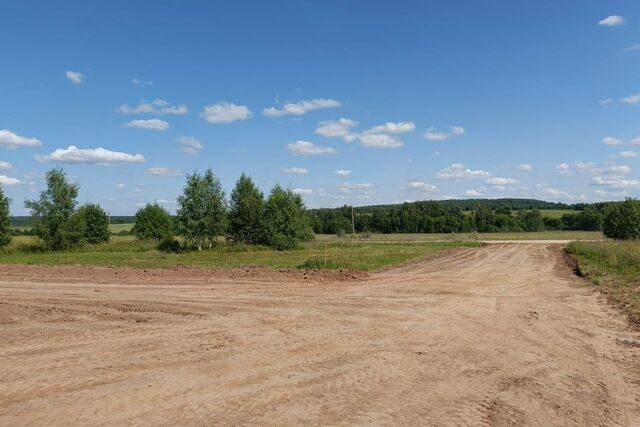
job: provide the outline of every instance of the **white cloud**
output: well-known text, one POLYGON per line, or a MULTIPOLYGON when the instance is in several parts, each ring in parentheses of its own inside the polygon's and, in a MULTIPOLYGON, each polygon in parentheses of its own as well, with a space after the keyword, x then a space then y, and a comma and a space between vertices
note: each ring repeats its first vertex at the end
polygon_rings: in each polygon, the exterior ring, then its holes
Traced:
POLYGON ((477 188, 479 189, 470 189, 465 191, 465 195, 469 197, 478 197, 482 196, 486 193, 486 189, 482 188, 477 188))
POLYGON ((150 119, 148 120, 133 120, 125 124, 124 123, 124 127, 133 128, 146 129, 150 130, 163 131, 169 128, 170 124, 165 121, 158 119, 150 119))
POLYGON ((593 162, 589 162, 578 161, 574 162, 574 166, 576 169, 583 170, 590 170, 595 168, 595 164, 593 162))
POLYGON ((172 105, 167 101, 160 99, 156 99, 149 103, 140 102, 136 107, 131 107, 126 104, 121 105, 118 109, 119 112, 123 114, 154 114, 181 115, 188 114, 188 108, 184 105, 172 105))
POLYGON ((299 140, 293 143, 289 143, 286 148, 289 151, 295 155, 306 156, 311 156, 327 154, 335 154, 336 150, 330 147, 320 146, 308 141, 299 140))
POLYGON ((602 186, 611 189, 617 190, 636 189, 640 188, 640 180, 630 179, 630 180, 617 177, 607 177, 595 176, 591 181, 591 185, 602 186))
POLYGON ((640 136, 638 136, 634 138, 630 141, 631 146, 632 145, 640 145, 640 136))
POLYGON ((466 134, 466 130, 461 126, 451 126, 448 133, 446 132, 437 131, 433 128, 429 128, 424 134, 424 138, 431 141, 444 141, 456 136, 461 136, 466 134))
POLYGON ((359 190, 370 189, 374 187, 374 184, 370 183, 343 183, 336 186, 339 188, 345 190, 359 190))
POLYGON ((605 99, 599 100, 598 103, 603 107, 607 107, 613 103, 613 98, 607 98, 605 99))
POLYGON ((454 135, 462 135, 466 134, 466 130, 462 127, 460 126, 453 126, 451 127, 450 128, 450 132, 454 135))
POLYGON ((621 139, 614 137, 608 136, 604 138, 603 138, 602 142, 606 145, 613 146, 617 146, 625 144, 623 143, 625 142, 621 139))
POLYGON ((364 131, 365 134, 383 134, 388 133, 393 134, 411 132, 415 130, 415 124, 410 121, 405 122, 388 122, 381 125, 378 125, 364 131))
POLYGON ((533 171, 533 167, 529 164, 520 164, 516 166, 516 168, 518 171, 527 172, 531 172, 533 171))
POLYGON ((618 166, 612 166, 604 169, 601 171, 605 174, 612 175, 626 175, 631 173, 632 171, 630 167, 626 165, 616 165, 618 166))
POLYGON ((78 72, 70 71, 66 71, 65 75, 67 79, 75 84, 79 84, 83 83, 86 78, 82 73, 78 72))
POLYGON ((132 84, 142 87, 151 86, 153 85, 153 82, 137 78, 132 78, 131 80, 132 84))
POLYGON ((318 127, 314 132, 319 135, 327 137, 347 137, 350 133, 350 128, 357 126, 358 122, 347 118, 341 118, 334 121, 327 121, 319 122, 318 127))
POLYGON ((0 161, 0 170, 10 170, 14 168, 14 167, 11 163, 4 161, 0 161))
POLYGON ((491 177, 485 180, 486 184, 494 186, 501 186, 508 185, 517 184, 519 181, 515 179, 502 177, 491 177))
POLYGON ((222 124, 249 119, 253 114, 247 106, 238 105, 226 102, 218 102, 220 103, 205 106, 201 116, 203 119, 209 123, 218 124, 222 124))
POLYGON ((640 44, 635 44, 624 48, 623 51, 627 52, 632 51, 640 51, 640 44))
POLYGON ((21 146, 40 146, 42 145, 41 141, 35 138, 30 138, 19 135, 9 130, 3 129, 5 130, 0 130, 0 147, 2 146, 6 148, 13 149, 17 148, 21 146))
POLYGON ((304 196, 306 195, 310 195, 314 192, 313 191, 312 189, 302 188, 295 188, 291 190, 297 194, 304 196))
POLYGON ((401 147, 405 144, 396 137, 391 135, 383 134, 367 134, 359 137, 361 144, 366 147, 381 148, 397 148, 401 147))
POLYGON ((419 191, 424 192, 438 192, 439 188, 436 186, 432 184, 421 181, 413 181, 408 183, 407 188, 409 190, 419 191))
POLYGON ((172 169, 165 167, 152 167, 147 170, 147 174, 153 176, 182 176, 183 172, 180 170, 176 169, 172 169))
POLYGON ((631 105, 635 105, 640 103, 640 93, 621 98, 620 101, 626 104, 631 105))
POLYGON ((636 151, 624 151, 620 153, 620 156, 626 158, 635 158, 640 157, 640 152, 636 151))
POLYGON ((283 172, 287 174, 300 175, 308 175, 309 171, 305 168, 297 167, 291 167, 283 169, 283 172))
POLYGON ((481 170, 472 170, 459 163, 454 163, 443 169, 436 174, 437 178, 445 180, 457 180, 480 179, 485 179, 491 177, 491 173, 481 170))
POLYGON ((625 20, 622 16, 616 15, 612 15, 605 18, 598 22, 599 25, 604 26, 619 26, 624 25, 626 21, 625 20))
POLYGON ((0 175, 0 185, 5 186, 13 186, 22 184, 22 182, 16 178, 10 177, 6 175, 0 175))
POLYGON ((100 147, 93 149, 80 149, 75 146, 71 145, 64 149, 57 149, 48 155, 42 156, 36 156, 36 160, 43 162, 70 163, 81 164, 81 163, 96 164, 131 163, 141 163, 145 161, 143 155, 139 154, 130 154, 122 152, 111 151, 100 147))
POLYGON ((177 144, 179 149, 183 152, 190 155, 195 155, 199 153, 203 149, 203 145, 201 144, 199 140, 193 137, 182 136, 177 138, 177 144))
POLYGON ((305 100, 295 103, 287 103, 280 109, 273 107, 263 109, 263 115, 271 117, 276 117, 288 115, 302 115, 309 111, 320 109, 339 107, 343 104, 339 101, 331 99, 313 99, 311 100, 305 100))
POLYGON ((116 185, 116 188, 121 189, 125 188, 126 186, 125 184, 121 183, 120 183, 116 185))
POLYGON ((336 170, 335 173, 337 175, 344 178, 348 177, 352 175, 352 171, 351 170, 347 170, 341 169, 340 170, 336 170))

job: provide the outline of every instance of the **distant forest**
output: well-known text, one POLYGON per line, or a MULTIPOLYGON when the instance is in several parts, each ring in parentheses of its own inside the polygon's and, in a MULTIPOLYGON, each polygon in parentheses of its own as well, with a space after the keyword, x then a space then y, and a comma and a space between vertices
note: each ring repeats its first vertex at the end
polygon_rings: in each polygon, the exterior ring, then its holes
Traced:
MULTIPOLYGON (((480 199, 423 201, 399 204, 353 207, 353 223, 357 233, 367 232, 376 233, 449 233, 484 232, 506 232, 560 230, 575 230, 596 231, 602 229, 603 214, 608 203, 587 204, 583 203, 571 204, 549 202, 532 199, 480 199), (554 215, 545 215, 541 211, 568 211, 554 215)), ((317 234, 333 234, 352 233, 352 209, 350 205, 337 208, 308 209, 308 213, 313 231, 317 234)), ((30 227, 31 216, 13 216, 10 225, 17 227, 30 227)), ((111 224, 134 223, 134 216, 110 216, 111 224)))

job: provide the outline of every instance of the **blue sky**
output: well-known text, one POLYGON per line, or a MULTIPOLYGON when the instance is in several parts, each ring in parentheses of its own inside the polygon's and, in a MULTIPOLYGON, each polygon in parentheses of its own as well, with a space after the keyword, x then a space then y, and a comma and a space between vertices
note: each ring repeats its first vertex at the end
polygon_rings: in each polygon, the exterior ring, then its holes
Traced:
POLYGON ((632 0, 498 1, 409 1, 149 2, 15 1, 1 3, 0 53, 0 184, 13 200, 12 213, 24 215, 23 199, 36 197, 43 186, 43 172, 59 164, 81 185, 80 200, 100 203, 113 214, 132 214, 142 203, 158 201, 173 211, 186 173, 211 167, 229 192, 241 172, 249 173, 266 193, 277 181, 302 193, 309 207, 374 204, 426 199, 485 197, 528 197, 567 202, 610 200, 640 195, 640 3, 632 0))

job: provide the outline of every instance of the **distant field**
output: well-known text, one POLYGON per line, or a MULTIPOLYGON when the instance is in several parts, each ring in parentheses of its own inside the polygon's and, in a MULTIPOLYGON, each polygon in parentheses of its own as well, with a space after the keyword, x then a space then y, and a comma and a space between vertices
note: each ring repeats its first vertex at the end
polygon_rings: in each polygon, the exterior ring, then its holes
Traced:
POLYGON ((500 233, 455 233, 447 234, 443 233, 429 234, 385 234, 357 235, 354 239, 348 235, 342 239, 334 235, 317 235, 316 239, 322 241, 349 241, 354 240, 377 241, 402 242, 439 241, 461 241, 496 240, 597 240, 605 238, 601 232, 573 231, 547 231, 543 232, 500 233))
POLYGON ((570 210, 540 210, 541 214, 543 217, 556 218, 561 218, 563 215, 568 214, 577 214, 578 211, 570 210))
POLYGON ((130 231, 134 224, 132 223, 124 223, 122 224, 111 224, 110 227, 112 233, 117 233, 123 231, 130 231))
POLYGON ((170 268, 180 265, 207 267, 239 267, 251 265, 278 268, 313 268, 373 270, 395 265, 438 252, 460 247, 475 247, 480 244, 473 242, 431 242, 423 243, 401 242, 388 244, 351 242, 329 242, 315 241, 304 244, 301 249, 281 252, 261 247, 249 247, 220 245, 211 250, 175 254, 156 251, 152 243, 135 241, 131 238, 114 238, 111 244, 88 246, 74 250, 59 252, 28 252, 20 246, 33 241, 31 238, 20 236, 11 245, 0 252, 0 263, 12 264, 80 265, 112 266, 142 268, 170 268))

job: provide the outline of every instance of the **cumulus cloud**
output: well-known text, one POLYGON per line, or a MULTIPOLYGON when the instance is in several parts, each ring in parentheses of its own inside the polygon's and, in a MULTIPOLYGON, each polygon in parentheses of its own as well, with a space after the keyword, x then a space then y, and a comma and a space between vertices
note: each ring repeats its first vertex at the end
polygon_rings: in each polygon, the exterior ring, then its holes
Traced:
POLYGON ((640 103, 640 93, 638 94, 630 95, 626 97, 621 98, 620 101, 623 103, 630 105, 635 105, 640 103))
POLYGON ((362 146, 376 148, 397 148, 401 147, 405 144, 396 137, 392 135, 384 134, 367 134, 359 137, 362 146))
POLYGON ((456 136, 461 136, 466 134, 466 130, 460 126, 452 126, 449 128, 449 132, 445 132, 437 131, 433 128, 429 128, 424 134, 424 138, 431 141, 444 141, 456 136))
POLYGON ((299 140, 295 142, 290 143, 286 146, 287 150, 295 155, 304 156, 311 156, 329 154, 334 154, 337 152, 333 147, 320 146, 308 141, 299 140))
POLYGON ((437 178, 445 180, 458 180, 481 179, 486 179, 491 177, 491 173, 481 170, 472 170, 459 163, 454 163, 443 169, 439 171, 436 175, 437 178))
POLYGON ((591 180, 590 184, 597 186, 602 186, 614 190, 621 190, 636 189, 640 188, 640 181, 633 179, 625 179, 618 177, 610 177, 596 176, 591 180))
POLYGON ((413 182, 409 182, 406 188, 408 190, 418 191, 423 192, 438 192, 439 188, 436 186, 432 184, 421 181, 411 181, 413 182))
POLYGON ((516 166, 516 168, 518 171, 527 172, 531 172, 533 171, 533 167, 529 164, 520 164, 516 166))
POLYGON ((343 104, 339 101, 331 99, 314 99, 310 100, 305 100, 295 103, 287 103, 281 108, 271 107, 263 109, 263 115, 270 117, 276 117, 290 115, 302 115, 310 111, 320 109, 340 107, 343 104))
POLYGON ((153 82, 137 78, 132 78, 131 80, 132 84, 138 86, 142 87, 151 86, 153 85, 153 82))
POLYGON ((224 124, 249 119, 253 114, 247 106, 239 105, 226 102, 221 102, 205 106, 201 115, 202 118, 209 123, 218 124, 224 124))
POLYGON ((150 130, 163 131, 169 128, 170 126, 168 122, 158 119, 150 119, 148 120, 133 120, 123 125, 125 126, 123 127, 144 129, 150 130))
POLYGON ((86 78, 86 76, 79 72, 70 71, 66 71, 65 74, 66 78, 70 81, 75 84, 80 84, 84 82, 86 78))
POLYGON ((405 122, 388 122, 381 125, 378 125, 364 131, 365 134, 383 134, 387 133, 391 134, 404 133, 411 132, 415 130, 415 124, 410 121, 405 122))
POLYGON ((613 103, 613 98, 607 98, 605 99, 599 100, 598 103, 603 107, 607 107, 613 103))
POLYGON ((10 170, 14 168, 14 167, 11 163, 4 161, 0 161, 0 170, 10 170))
POLYGON ((283 169, 283 172, 287 174, 300 175, 308 175, 309 171, 305 168, 299 167, 291 167, 283 169))
POLYGON ((203 149, 203 145, 201 144, 199 140, 193 137, 182 136, 177 138, 177 144, 179 149, 183 152, 190 155, 195 155, 199 153, 203 149))
POLYGON ((123 189, 127 186, 125 185, 126 184, 120 183, 116 185, 116 188, 121 189, 123 189))
POLYGON ((40 146, 42 145, 41 141, 35 138, 32 138, 21 136, 7 129, 2 129, 4 130, 0 130, 0 147, 6 147, 4 148, 14 149, 23 146, 40 146))
POLYGON ((609 26, 611 27, 624 25, 626 21, 623 16, 617 15, 612 15, 605 18, 598 22, 598 25, 603 26, 609 26))
POLYGON ((640 145, 640 136, 638 136, 634 138, 630 141, 631 146, 632 145, 640 145))
POLYGON ((603 138, 602 142, 606 145, 613 146, 617 146, 625 144, 623 143, 625 142, 621 139, 614 137, 608 136, 604 138, 603 138))
POLYGON ((517 184, 519 181, 515 179, 502 177, 489 177, 491 178, 486 179, 485 183, 489 185, 496 186, 501 186, 508 185, 517 184))
POLYGON ((351 170, 339 169, 341 170, 336 170, 335 173, 337 175, 344 178, 348 177, 352 175, 352 171, 351 170))
POLYGON ((184 105, 172 105, 167 101, 160 99, 156 99, 149 103, 141 102, 136 107, 131 107, 126 104, 121 105, 118 109, 119 112, 123 114, 150 114, 183 115, 188 113, 188 108, 184 105))
POLYGON ((147 174, 153 176, 182 176, 183 174, 182 170, 176 169, 172 169, 165 167, 152 167, 147 170, 147 174))
POLYGON ((108 150, 100 147, 93 149, 80 149, 75 146, 71 145, 64 149, 57 149, 48 155, 40 156, 36 156, 36 160, 43 162, 70 163, 79 164, 100 164, 102 165, 120 163, 141 163, 145 161, 144 156, 140 154, 131 154, 108 150))
POLYGON ((318 128, 314 132, 319 135, 327 137, 340 137, 344 138, 350 135, 350 129, 356 126, 359 123, 351 119, 345 118, 341 118, 334 121, 324 121, 318 123, 318 128))
POLYGON ((374 187, 374 184, 370 183, 343 183, 336 186, 340 189, 345 190, 359 190, 370 189, 374 187))
POLYGON ((626 175, 631 173, 632 172, 631 168, 627 165, 617 165, 615 166, 611 166, 604 169, 601 171, 605 174, 612 175, 626 175))
POLYGON ((297 194, 304 196, 310 195, 314 192, 313 191, 312 189, 304 188, 296 188, 292 189, 292 191, 297 194))
POLYGON ((465 191, 465 195, 469 197, 478 197, 482 196, 486 193, 486 189, 484 188, 480 188, 476 189, 469 189, 465 191))
POLYGON ((624 48, 623 51, 627 52, 634 51, 640 51, 640 44, 633 44, 635 45, 631 45, 624 48))
POLYGON ((19 180, 15 178, 7 176, 8 175, 0 175, 0 185, 5 186, 13 186, 22 184, 22 181, 19 180))
POLYGON ((626 158, 635 158, 640 157, 640 152, 636 151, 624 151, 620 153, 620 156, 626 158))

